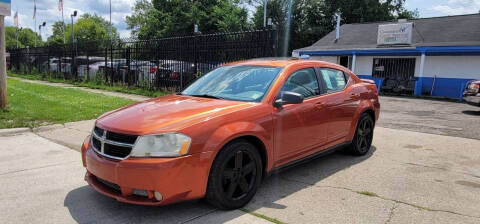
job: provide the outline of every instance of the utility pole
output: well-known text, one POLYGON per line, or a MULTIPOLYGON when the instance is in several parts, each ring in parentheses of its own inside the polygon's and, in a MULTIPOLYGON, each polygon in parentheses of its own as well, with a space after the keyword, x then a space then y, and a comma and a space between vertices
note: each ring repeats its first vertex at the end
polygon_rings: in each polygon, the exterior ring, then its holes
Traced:
POLYGON ((265 29, 267 23, 267 19, 265 18, 267 18, 266 13, 267 15, 267 0, 264 0, 264 21, 263 25, 265 29))
POLYGON ((7 106, 7 89, 6 74, 7 76, 6 69, 6 58, 5 35, 5 26, 4 22, 5 16, 10 16, 11 14, 11 9, 10 0, 4 0, 0 6, 0 109, 2 110, 6 108, 7 106))
POLYGON ((109 20, 110 24, 110 41, 112 41, 113 32, 111 31, 113 31, 112 26, 112 9, 111 0, 109 1, 109 5, 110 9, 109 7, 110 15, 110 22, 109 20))
POLYGON ((18 43, 19 44, 18 38, 19 36, 19 32, 22 31, 23 28, 22 27, 18 28, 17 26, 16 31, 16 46, 17 50, 19 47, 18 43))
POLYGON ((46 23, 47 22, 43 22, 40 26, 39 24, 39 29, 40 43, 39 45, 41 48, 42 44, 42 34, 41 30, 42 26, 45 27, 46 23))
POLYGON ((2 109, 6 108, 7 104, 7 98, 6 79, 6 58, 5 37, 5 31, 4 20, 5 16, 4 15, 0 15, 0 109, 2 109))

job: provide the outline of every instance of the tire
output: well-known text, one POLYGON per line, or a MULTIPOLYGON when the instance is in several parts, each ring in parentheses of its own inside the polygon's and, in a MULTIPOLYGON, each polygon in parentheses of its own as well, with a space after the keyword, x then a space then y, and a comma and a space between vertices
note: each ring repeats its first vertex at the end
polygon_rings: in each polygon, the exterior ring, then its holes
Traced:
POLYGON ((241 140, 237 140, 228 144, 219 152, 212 165, 209 177, 206 195, 207 202, 220 209, 227 210, 240 208, 247 204, 252 199, 255 194, 257 189, 261 182, 263 170, 261 158, 256 147, 247 141, 241 140))
POLYGON ((351 144, 348 149, 349 153, 359 156, 365 155, 370 149, 372 142, 373 138, 374 124, 373 118, 368 114, 365 113, 360 116, 352 143, 351 144))

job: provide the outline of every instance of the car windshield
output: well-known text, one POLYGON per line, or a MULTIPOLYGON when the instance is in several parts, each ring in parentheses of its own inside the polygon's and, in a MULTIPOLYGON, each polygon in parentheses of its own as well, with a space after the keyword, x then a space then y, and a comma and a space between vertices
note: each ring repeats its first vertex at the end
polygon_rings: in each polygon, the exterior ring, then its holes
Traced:
POLYGON ((194 96, 216 98, 231 100, 255 102, 261 101, 281 69, 277 67, 253 66, 224 66, 211 71, 200 78, 183 91, 181 94, 194 96))

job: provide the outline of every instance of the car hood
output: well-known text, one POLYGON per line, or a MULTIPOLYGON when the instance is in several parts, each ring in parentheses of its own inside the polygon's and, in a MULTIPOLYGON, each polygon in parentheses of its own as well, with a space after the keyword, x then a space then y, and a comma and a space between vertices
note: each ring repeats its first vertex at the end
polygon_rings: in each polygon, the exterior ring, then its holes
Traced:
POLYGON ((223 100, 195 97, 176 95, 170 95, 145 101, 109 112, 101 116, 97 120, 96 125, 102 128, 115 132, 137 135, 142 135, 170 131, 179 131, 183 128, 200 122, 204 122, 216 117, 257 105, 257 103, 223 100))

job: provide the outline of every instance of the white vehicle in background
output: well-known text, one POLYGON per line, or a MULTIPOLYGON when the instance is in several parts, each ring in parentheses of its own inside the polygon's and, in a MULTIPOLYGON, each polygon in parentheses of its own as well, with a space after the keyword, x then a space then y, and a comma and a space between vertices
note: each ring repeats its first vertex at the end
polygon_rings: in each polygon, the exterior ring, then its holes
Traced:
MULTIPOLYGON (((105 65, 105 61, 99 61, 94 63, 93 63, 88 66, 88 73, 90 78, 96 77, 96 76, 99 72, 99 70, 100 66, 104 67, 105 65)), ((79 68, 79 75, 82 74, 81 76, 87 75, 86 66, 81 66, 83 67, 79 68)))
POLYGON ((84 78, 86 78, 88 73, 88 77, 95 77, 98 71, 100 65, 105 65, 105 58, 103 57, 90 57, 89 56, 88 61, 86 57, 82 56, 76 58, 78 76, 84 78))
POLYGON ((58 70, 58 63, 59 59, 57 58, 51 58, 48 60, 43 62, 40 66, 42 70, 46 70, 47 68, 50 72, 54 72, 58 70))
POLYGON ((70 57, 64 57, 66 58, 61 58, 60 67, 60 72, 63 73, 70 73, 70 71, 72 60, 70 57))
POLYGON ((126 62, 121 64, 119 68, 121 77, 123 82, 134 83, 139 84, 143 83, 150 84, 155 79, 155 75, 157 70, 157 65, 154 63, 149 61, 131 60, 130 63, 130 67, 126 62))

